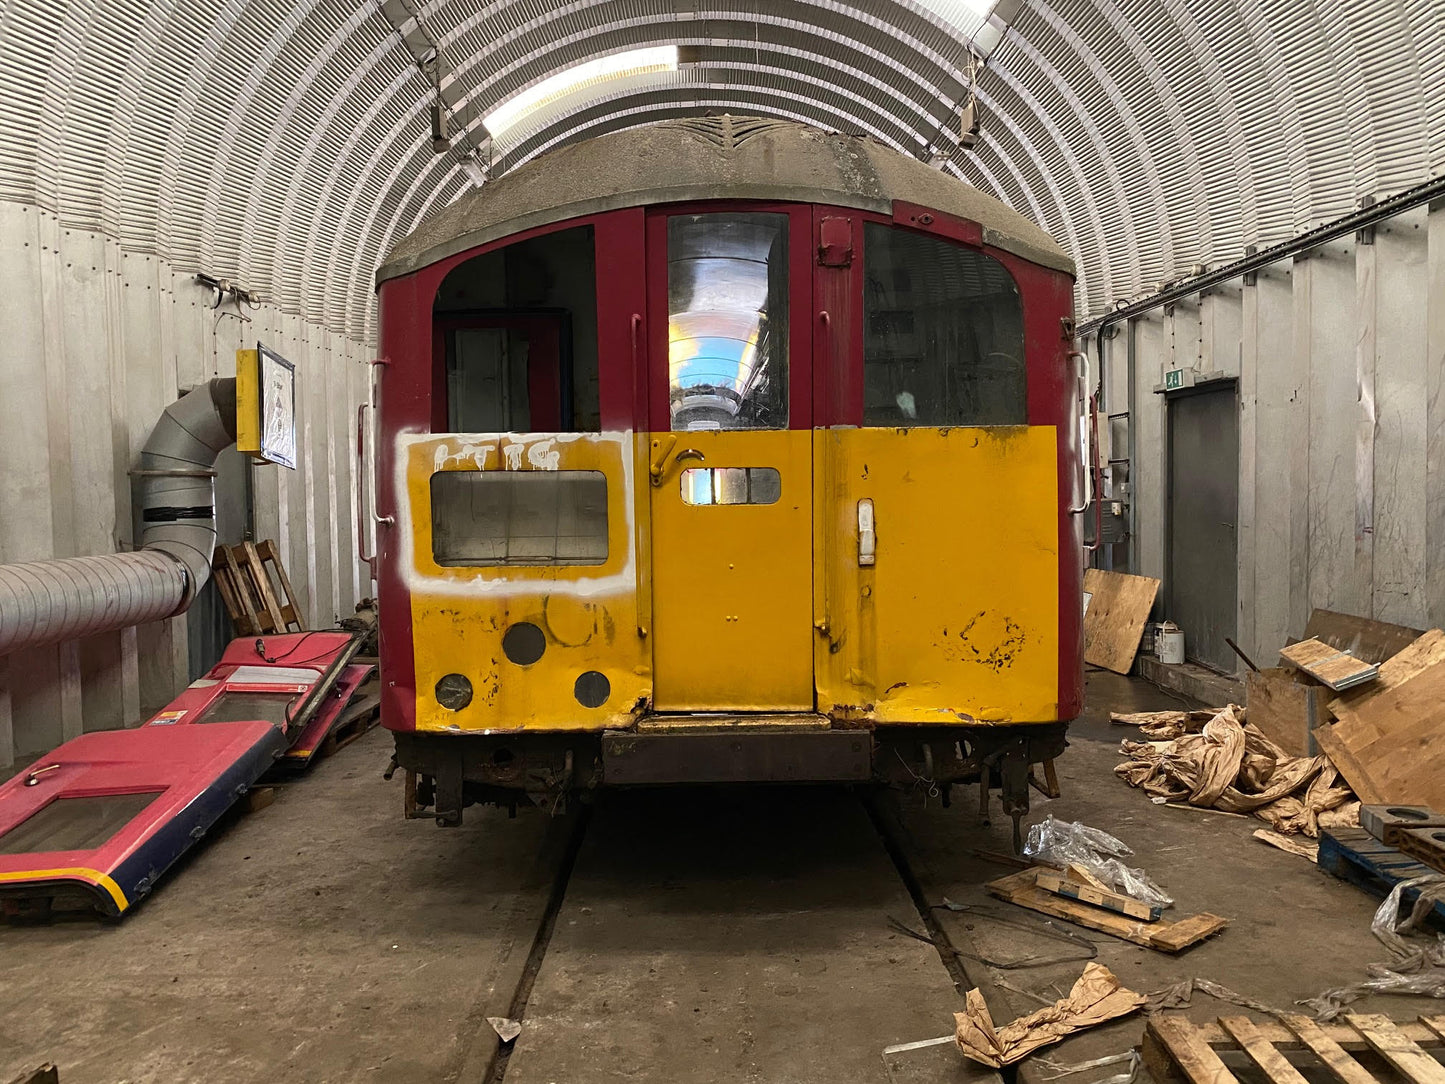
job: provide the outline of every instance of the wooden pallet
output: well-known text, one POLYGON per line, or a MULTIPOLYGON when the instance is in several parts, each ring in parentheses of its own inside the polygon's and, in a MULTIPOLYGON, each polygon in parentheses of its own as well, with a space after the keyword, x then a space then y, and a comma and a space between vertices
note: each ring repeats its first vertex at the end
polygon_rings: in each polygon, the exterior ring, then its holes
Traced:
POLYGON ((238 635, 243 636, 307 631, 305 621, 274 541, 266 540, 259 543, 245 542, 236 546, 218 545, 213 556, 213 570, 218 590, 238 635))
POLYGON ((1347 1014, 1344 1023, 1320 1024, 1303 1015, 1284 1015, 1278 1022, 1254 1023, 1244 1016, 1221 1017, 1216 1024, 1196 1025, 1180 1017, 1159 1015, 1149 1019, 1141 1051, 1144 1064, 1158 1084, 1236 1084, 1237 1078, 1219 1055, 1226 1053, 1240 1054, 1275 1084, 1307 1084, 1302 1070, 1311 1070, 1317 1080, 1319 1062, 1341 1084, 1386 1084, 1396 1078, 1378 1075, 1369 1063, 1382 1059, 1409 1084, 1445 1084, 1445 1069, 1431 1053, 1445 1047, 1445 1016, 1421 1017, 1417 1023, 1396 1023, 1386 1016, 1373 1014, 1347 1014), (1353 1055, 1364 1053, 1370 1061, 1362 1061, 1353 1055), (1285 1054, 1296 1054, 1293 1063, 1285 1054))
POLYGON ((378 692, 367 695, 359 695, 345 710, 318 747, 316 755, 322 757, 329 756, 353 742, 377 725, 380 715, 380 697, 378 692))
MULTIPOLYGON (((1362 829, 1339 828, 1320 831, 1317 864, 1323 869, 1380 897, 1387 895, 1399 881, 1439 873, 1395 848, 1387 846, 1362 829)), ((1426 921, 1445 930, 1445 902, 1437 901, 1426 921)), ((1416 889, 1405 889, 1402 901, 1406 906, 1413 905, 1419 894, 1416 889)))
POLYGON ((1053 895, 1037 885, 1038 869, 1027 869, 984 885, 989 893, 1008 902, 1103 932, 1140 945, 1170 953, 1177 953, 1217 933, 1227 925, 1227 919, 1207 913, 1186 916, 1175 921, 1144 921, 1067 898, 1053 895))

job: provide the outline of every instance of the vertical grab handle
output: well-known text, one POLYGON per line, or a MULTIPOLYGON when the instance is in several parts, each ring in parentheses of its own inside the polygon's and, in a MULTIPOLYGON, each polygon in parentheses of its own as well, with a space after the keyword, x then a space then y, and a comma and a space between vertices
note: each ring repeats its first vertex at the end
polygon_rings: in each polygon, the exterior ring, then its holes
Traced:
POLYGON ((365 512, 367 500, 367 489, 368 475, 366 470, 365 443, 364 437, 366 412, 369 404, 363 403, 358 405, 356 427, 356 542, 358 559, 374 570, 375 554, 367 555, 366 550, 367 532, 365 512))

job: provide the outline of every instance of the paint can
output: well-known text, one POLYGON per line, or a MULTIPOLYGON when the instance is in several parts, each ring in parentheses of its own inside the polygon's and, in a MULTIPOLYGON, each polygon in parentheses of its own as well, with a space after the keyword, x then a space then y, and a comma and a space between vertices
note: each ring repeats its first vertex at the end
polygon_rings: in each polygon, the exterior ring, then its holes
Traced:
POLYGON ((1183 631, 1172 622, 1165 621, 1157 630, 1155 642, 1155 653, 1161 663, 1170 664, 1182 664, 1185 660, 1183 631))

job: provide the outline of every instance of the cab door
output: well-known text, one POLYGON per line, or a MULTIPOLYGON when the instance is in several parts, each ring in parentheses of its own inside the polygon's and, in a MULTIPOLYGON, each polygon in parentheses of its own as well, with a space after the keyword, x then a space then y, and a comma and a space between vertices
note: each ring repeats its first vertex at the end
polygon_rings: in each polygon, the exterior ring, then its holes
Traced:
POLYGON ((808 711, 814 708, 812 590, 812 482, 810 211, 807 207, 734 206, 727 208, 654 212, 648 221, 649 311, 653 316, 648 387, 650 512, 653 610, 654 707, 660 711, 808 711))

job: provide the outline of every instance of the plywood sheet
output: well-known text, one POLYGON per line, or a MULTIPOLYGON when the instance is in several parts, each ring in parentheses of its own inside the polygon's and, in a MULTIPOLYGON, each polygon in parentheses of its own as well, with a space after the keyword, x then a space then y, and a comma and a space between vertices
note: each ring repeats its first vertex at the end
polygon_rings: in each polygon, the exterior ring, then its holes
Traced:
POLYGON ((1339 721, 1316 732, 1316 738, 1360 797, 1371 804, 1418 805, 1445 808, 1445 665, 1434 665, 1354 709, 1344 707, 1339 721))
POLYGON ((1280 654, 1283 659, 1333 689, 1342 690, 1376 678, 1379 665, 1366 662, 1348 653, 1315 639, 1309 639, 1282 649, 1280 654))
POLYGON ((1161 581, 1153 578, 1095 569, 1085 569, 1082 589, 1091 596, 1084 619, 1085 661, 1123 675, 1127 674, 1132 667, 1145 624, 1153 607, 1161 581))
POLYGON ((1381 663, 1377 680, 1347 691, 1329 704, 1329 710, 1338 716, 1337 707, 1347 707, 1358 712, 1369 700, 1402 684, 1431 666, 1445 661, 1445 631, 1432 629, 1422 635, 1398 653, 1381 663))
POLYGON ((1317 752, 1310 734, 1325 721, 1320 705, 1329 692, 1317 685, 1308 685, 1296 680, 1296 671, 1283 668, 1271 668, 1248 674, 1246 681, 1246 701, 1248 721, 1287 752, 1295 756, 1311 756, 1317 752))

